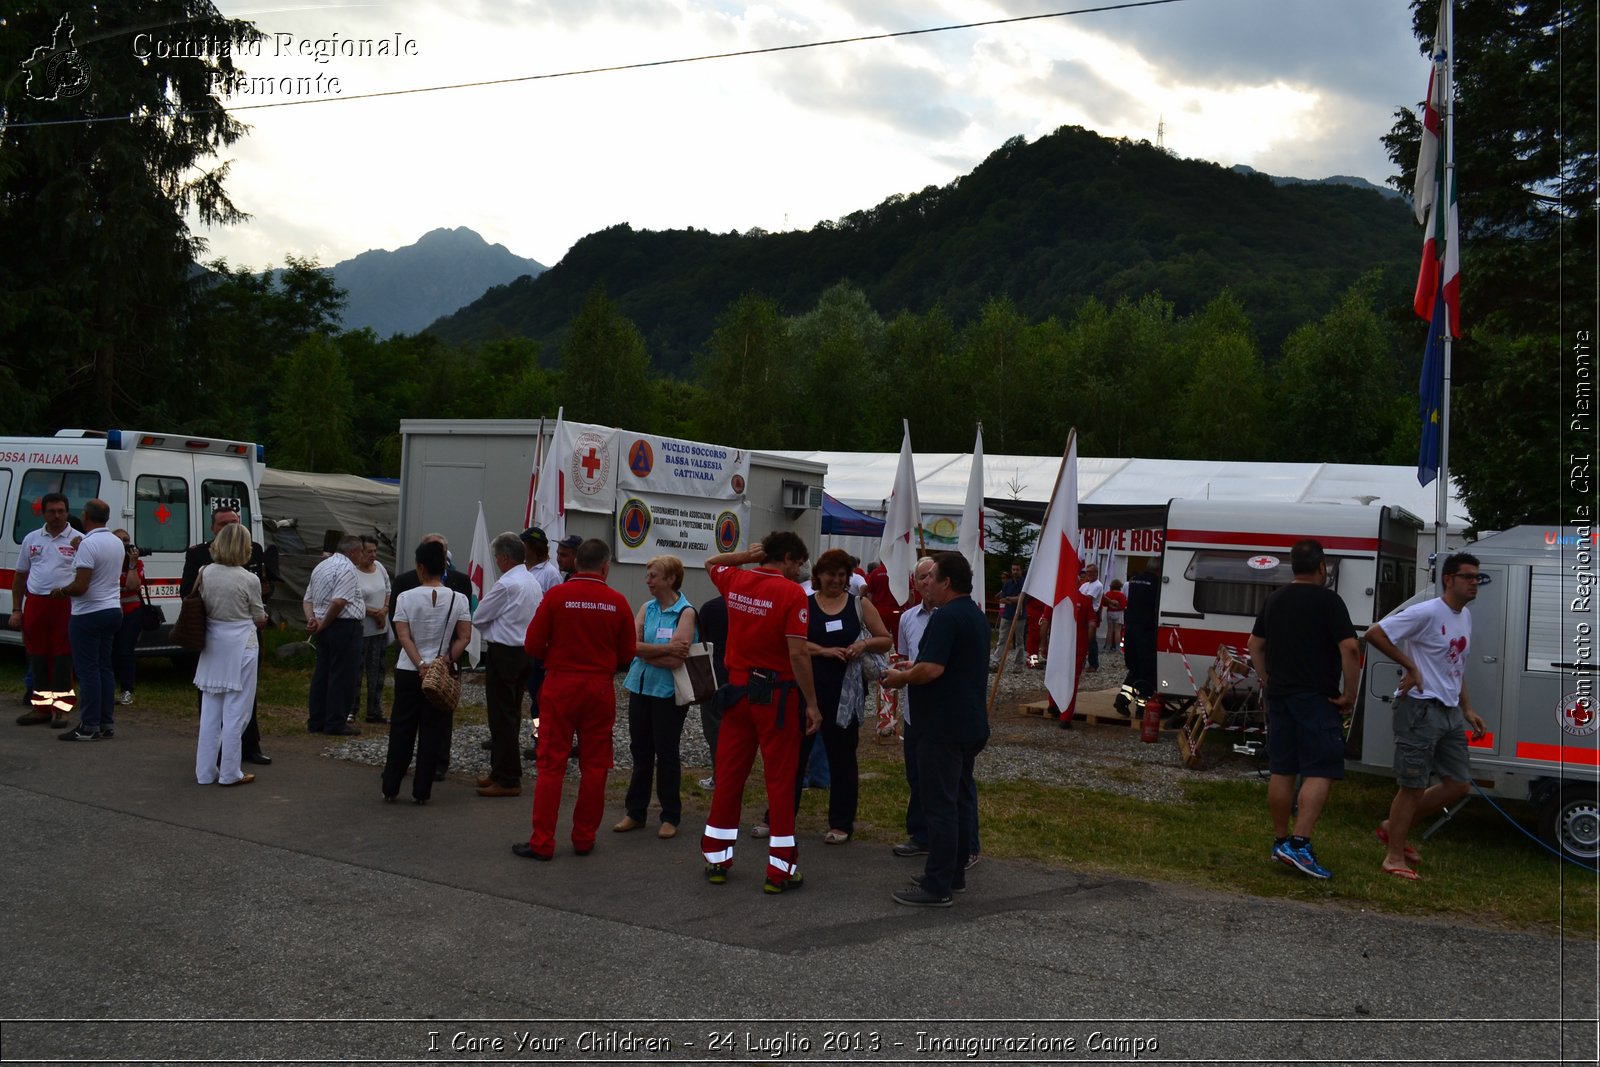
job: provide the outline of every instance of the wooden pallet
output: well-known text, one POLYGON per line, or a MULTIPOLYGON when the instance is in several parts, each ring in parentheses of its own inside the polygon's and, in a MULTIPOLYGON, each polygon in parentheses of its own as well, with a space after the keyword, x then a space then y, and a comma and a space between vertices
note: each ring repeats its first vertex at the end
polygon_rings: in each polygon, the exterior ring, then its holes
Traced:
MULTIPOLYGON (((1079 712, 1075 715, 1074 724, 1080 724, 1115 726, 1126 727, 1130 726, 1137 727, 1141 724, 1140 720, 1121 715, 1079 712)), ((1048 701, 1034 701, 1018 704, 1018 713, 1024 716, 1039 716, 1054 721, 1059 717, 1052 713, 1048 701)))

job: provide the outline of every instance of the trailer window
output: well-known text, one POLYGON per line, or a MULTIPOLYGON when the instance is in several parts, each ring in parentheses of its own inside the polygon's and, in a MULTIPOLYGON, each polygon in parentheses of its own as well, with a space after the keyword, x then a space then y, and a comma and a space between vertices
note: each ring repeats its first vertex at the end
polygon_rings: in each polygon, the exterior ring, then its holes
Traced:
POLYGON ((1580 585, 1578 573, 1536 567, 1532 569, 1528 609, 1526 670, 1531 671, 1566 672, 1556 664, 1595 663, 1594 632, 1597 624, 1596 601, 1593 584, 1580 585))
MULTIPOLYGON (((1254 617, 1259 613, 1271 592, 1293 580, 1288 552, 1274 553, 1235 551, 1196 551, 1184 575, 1194 585, 1194 608, 1200 612, 1254 617), (1264 567, 1259 564, 1269 556, 1278 560, 1276 566, 1264 567)), ((1339 560, 1327 556, 1327 587, 1336 590, 1339 560)))
POLYGON ((144 552, 184 552, 189 546, 190 510, 188 481, 180 477, 143 475, 136 479, 134 532, 135 544, 144 552))
POLYGON ((66 496, 73 525, 78 527, 83 505, 87 500, 98 498, 100 490, 100 473, 92 471, 70 470, 31 469, 23 474, 20 484, 18 503, 13 526, 13 540, 18 543, 30 532, 43 526, 42 513, 38 505, 40 498, 49 493, 59 492, 66 496))
POLYGON ((202 517, 207 531, 208 541, 212 514, 220 508, 226 507, 238 512, 242 523, 248 531, 251 527, 252 518, 249 506, 249 496, 246 486, 242 482, 212 479, 204 479, 201 483, 201 496, 203 507, 202 517))
POLYGON ((1374 619, 1385 618, 1416 592, 1416 569, 1415 562, 1380 556, 1378 560, 1378 576, 1375 593, 1374 619))

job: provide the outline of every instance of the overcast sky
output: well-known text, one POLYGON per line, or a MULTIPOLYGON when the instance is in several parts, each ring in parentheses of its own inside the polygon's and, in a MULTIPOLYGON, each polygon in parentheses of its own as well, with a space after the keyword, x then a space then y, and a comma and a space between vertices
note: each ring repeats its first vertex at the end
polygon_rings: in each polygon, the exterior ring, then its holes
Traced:
MULTIPOLYGON (((1351 173, 1381 184, 1392 171, 1378 139, 1391 126, 1393 107, 1421 99, 1427 78, 1404 0, 1182 0, 1172 4, 765 55, 393 97, 241 111, 252 132, 231 148, 230 195, 251 221, 207 231, 208 257, 261 268, 301 254, 328 265, 372 248, 397 248, 438 227, 464 226, 550 266, 583 234, 623 221, 637 228, 801 229, 964 174, 1012 135, 1034 139, 1065 124, 1153 142, 1164 119, 1166 147, 1179 155, 1308 178, 1351 173)), ((757 4, 712 0, 402 0, 392 3, 287 7, 219 0, 224 14, 253 20, 270 38, 238 63, 251 78, 337 77, 341 96, 612 66, 1097 6, 1107 0, 930 0, 926 2, 779 0, 757 4), (397 37, 415 53, 388 58, 298 56, 304 42, 397 37)), ((230 105, 311 98, 316 92, 231 97, 230 105)))

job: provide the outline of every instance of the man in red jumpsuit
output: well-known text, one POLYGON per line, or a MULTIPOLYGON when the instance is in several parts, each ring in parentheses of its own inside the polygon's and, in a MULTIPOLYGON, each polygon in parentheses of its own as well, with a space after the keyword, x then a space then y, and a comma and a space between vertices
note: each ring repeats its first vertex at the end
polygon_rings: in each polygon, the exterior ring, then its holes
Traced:
POLYGON ((578 740, 580 778, 571 839, 577 855, 592 852, 604 805, 607 774, 612 765, 616 701, 613 676, 629 667, 637 649, 633 613, 625 597, 607 585, 611 550, 602 540, 590 539, 576 547, 576 573, 568 580, 552 587, 544 596, 526 634, 526 654, 543 661, 547 673, 540 692, 541 721, 530 839, 511 846, 514 854, 535 860, 551 860, 555 846, 555 829, 567 764, 575 733, 578 740))
POLYGON ((804 733, 815 733, 821 725, 807 645, 808 601, 798 582, 799 571, 810 555, 803 541, 793 532, 777 531, 747 551, 713 556, 705 564, 709 575, 726 601, 728 618, 726 661, 729 682, 718 695, 724 708, 715 760, 717 772, 712 804, 700 846, 707 862, 706 878, 714 884, 723 884, 731 867, 740 820, 742 795, 758 746, 762 757, 770 818, 769 852, 764 892, 779 893, 801 887, 794 830, 794 791, 803 717, 804 733), (745 563, 765 564, 749 571, 739 569, 745 563))

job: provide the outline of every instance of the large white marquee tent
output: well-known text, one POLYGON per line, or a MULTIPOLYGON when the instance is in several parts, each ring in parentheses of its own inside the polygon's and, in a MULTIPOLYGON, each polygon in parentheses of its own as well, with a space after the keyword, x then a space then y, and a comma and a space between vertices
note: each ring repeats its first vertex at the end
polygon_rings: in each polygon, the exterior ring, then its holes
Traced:
MULTIPOLYGON (((1323 463, 1279 463, 1092 457, 1079 457, 1080 506, 1109 505, 1158 507, 1175 498, 1401 507, 1415 515, 1431 530, 1434 519, 1435 488, 1419 486, 1414 466, 1323 463)), ((820 451, 779 451, 774 454, 826 464, 825 488, 833 497, 869 515, 883 516, 893 484, 899 454, 820 451)), ((970 453, 918 453, 915 458, 918 492, 925 524, 944 518, 947 527, 960 515, 971 469, 970 453)), ((1041 504, 1048 500, 1060 466, 1060 456, 986 455, 984 463, 985 496, 993 501, 1014 499, 1041 504)), ((1447 530, 1458 541, 1471 520, 1458 495, 1452 495, 1447 530)), ((876 558, 876 539, 855 539, 839 544, 866 560, 876 558)))

